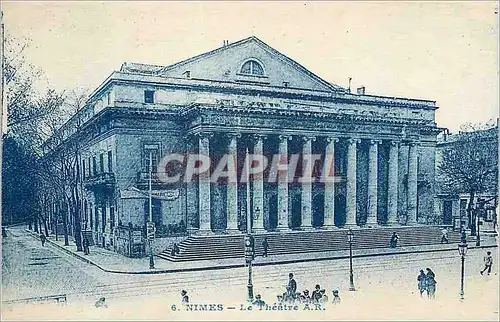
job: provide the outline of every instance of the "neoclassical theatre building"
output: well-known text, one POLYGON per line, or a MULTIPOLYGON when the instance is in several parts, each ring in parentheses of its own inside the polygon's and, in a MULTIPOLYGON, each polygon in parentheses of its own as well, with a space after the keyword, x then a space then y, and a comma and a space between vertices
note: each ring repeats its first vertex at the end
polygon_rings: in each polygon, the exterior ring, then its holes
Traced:
MULTIPOLYGON (((436 136, 440 131, 435 122, 436 102, 428 100, 368 95, 362 87, 355 92, 322 79, 296 62, 255 37, 250 37, 168 66, 124 63, 118 71, 114 71, 92 94, 86 106, 63 127, 67 135, 78 135, 82 144, 82 173, 85 190, 83 228, 92 232, 94 243, 128 254, 132 252, 132 245, 144 243, 144 235, 140 233, 149 215, 148 187, 150 154, 152 158, 152 212, 157 238, 182 235, 240 233, 246 231, 246 215, 248 206, 254 232, 264 232, 317 229, 336 229, 340 227, 370 227, 426 224, 433 211, 436 136), (321 165, 325 158, 333 159, 336 180, 332 182, 299 182, 300 170, 293 176, 285 176, 275 182, 269 179, 269 167, 260 175, 252 176, 248 190, 246 183, 230 184, 222 179, 212 183, 207 176, 199 176, 195 181, 166 183, 158 178, 158 163, 164 155, 199 153, 210 156, 212 169, 225 153, 234 156, 239 174, 242 170, 247 149, 251 153, 264 155, 271 161, 274 154, 292 159, 292 155, 299 154, 298 164, 304 161, 300 155, 319 154, 323 157, 317 164, 321 165), (75 133, 74 123, 77 118, 81 125, 75 133)), ((181 173, 182 164, 171 163, 173 170, 181 173)), ((320 166, 313 168, 313 175, 320 176, 320 166)))

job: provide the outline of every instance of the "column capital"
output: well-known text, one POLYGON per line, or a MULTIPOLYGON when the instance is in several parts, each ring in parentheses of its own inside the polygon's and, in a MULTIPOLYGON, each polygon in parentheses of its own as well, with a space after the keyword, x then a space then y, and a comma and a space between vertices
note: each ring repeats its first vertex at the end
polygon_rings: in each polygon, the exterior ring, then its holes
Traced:
POLYGON ((265 140, 269 137, 265 134, 261 134, 255 133, 250 135, 251 139, 253 139, 255 141, 261 140, 265 140))
POLYGON ((391 146, 399 146, 400 142, 399 140, 391 140, 390 143, 391 146))
POLYGON ((240 138, 242 137, 241 133, 237 132, 227 132, 229 133, 225 133, 225 136, 230 139, 235 138, 240 138))
POLYGON ((370 143, 370 145, 381 144, 382 142, 382 141, 377 139, 373 139, 369 141, 370 143))
POLYGON ((413 147, 418 145, 420 143, 416 140, 410 140, 412 141, 408 141, 408 146, 413 147))
POLYGON ((357 144, 361 142, 361 140, 357 138, 348 138, 347 141, 349 144, 357 144))
POLYGON ((316 141, 316 136, 312 136, 304 135, 306 136, 302 136, 301 138, 304 142, 311 141, 316 141))
POLYGON ((335 143, 339 142, 339 139, 334 137, 328 137, 327 136, 326 141, 330 143, 330 142, 334 142, 335 143))
POLYGON ((282 141, 291 140, 292 138, 292 136, 290 135, 279 135, 278 137, 280 141, 282 141))
POLYGON ((193 134, 195 137, 202 138, 211 138, 215 135, 213 134, 215 133, 211 132, 203 131, 205 132, 200 132, 193 134))

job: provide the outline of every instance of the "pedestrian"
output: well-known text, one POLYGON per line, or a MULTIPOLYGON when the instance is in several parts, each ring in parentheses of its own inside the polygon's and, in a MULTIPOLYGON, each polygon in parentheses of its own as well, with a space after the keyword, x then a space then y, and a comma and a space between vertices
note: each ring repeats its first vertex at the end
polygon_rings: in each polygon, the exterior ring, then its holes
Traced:
POLYGON ((269 244, 267 238, 268 237, 264 237, 264 238, 262 242, 263 251, 263 255, 261 256, 266 257, 268 256, 268 254, 269 244))
POLYGON ((418 283, 418 287, 420 294, 421 298, 422 296, 422 295, 426 290, 426 275, 423 270, 420 270, 420 273, 417 278, 418 283))
POLYGON ((491 251, 487 251, 486 255, 483 260, 485 265, 483 270, 480 271, 481 275, 487 270, 488 271, 487 274, 490 275, 493 262, 492 256, 491 255, 491 251))
POLYGON ((42 232, 40 235, 40 238, 42 246, 44 246, 44 245, 46 241, 46 237, 42 232))
POLYGON ((460 236, 461 240, 461 243, 465 244, 467 243, 466 236, 466 232, 465 227, 462 226, 461 231, 461 238, 460 236))
POLYGON ((396 232, 393 232, 393 233, 390 240, 390 247, 392 248, 396 248, 397 246, 397 242, 398 244, 399 237, 396 232))
POLYGON ((260 309, 266 305, 266 303, 261 299, 261 295, 257 293, 256 298, 252 303, 252 305, 255 305, 259 307, 259 309, 260 309))
POLYGON ((83 241, 83 245, 84 253, 85 255, 89 255, 89 242, 87 238, 84 238, 83 241))
POLYGON ((339 295, 339 291, 336 289, 335 288, 332 292, 333 294, 333 298, 332 303, 335 304, 339 304, 341 303, 341 299, 339 295))
POLYGON ((435 298, 436 286, 437 283, 435 279, 435 274, 430 268, 426 268, 427 273, 426 275, 425 284, 427 292, 428 298, 434 299, 435 298))
POLYGON ((309 291, 308 290, 304 290, 303 293, 300 294, 300 302, 303 303, 310 303, 310 298, 311 300, 309 293, 309 291))
POLYGON ((183 305, 184 303, 184 305, 189 303, 189 298, 187 294, 187 291, 186 290, 182 290, 181 293, 182 299, 181 301, 183 305))
POLYGON ((289 273, 289 281, 287 285, 287 295, 289 299, 294 299, 296 292, 297 288, 297 284, 294 278, 294 277, 293 273, 289 273))
POLYGON ((318 284, 315 285, 315 290, 313 292, 311 296, 311 300, 315 303, 318 303, 321 297, 320 289, 321 289, 320 285, 318 284))
POLYGON ((100 297, 96 303, 95 302, 95 307, 100 308, 98 307, 103 307, 107 308, 108 307, 106 302, 105 301, 105 297, 100 297))
POLYGON ((441 243, 449 243, 448 236, 448 231, 446 227, 444 227, 441 232, 442 232, 441 243))
POLYGON ((174 256, 180 253, 180 250, 177 244, 178 243, 174 243, 172 247, 171 256, 174 256))
POLYGON ((323 305, 328 303, 328 296, 326 295, 326 291, 325 289, 321 289, 320 292, 321 297, 320 298, 318 301, 320 304, 324 304, 323 305))

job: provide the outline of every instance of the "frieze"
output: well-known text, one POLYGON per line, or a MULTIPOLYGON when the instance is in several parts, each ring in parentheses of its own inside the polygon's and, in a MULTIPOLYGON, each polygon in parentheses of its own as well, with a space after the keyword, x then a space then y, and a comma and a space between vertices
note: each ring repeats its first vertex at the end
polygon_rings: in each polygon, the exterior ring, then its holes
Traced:
POLYGON ((357 107, 359 108, 331 106, 331 102, 325 102, 325 105, 307 104, 302 102, 290 101, 267 102, 263 101, 255 101, 231 99, 218 99, 214 99, 215 105, 221 108, 252 108, 257 110, 262 109, 274 109, 281 114, 285 111, 298 111, 302 112, 307 111, 309 115, 313 115, 316 113, 320 113, 326 115, 337 114, 351 116, 358 116, 380 118, 385 118, 404 119, 401 111, 390 111, 395 107, 389 106, 377 106, 377 109, 383 109, 383 111, 378 111, 368 110, 363 106, 357 107))

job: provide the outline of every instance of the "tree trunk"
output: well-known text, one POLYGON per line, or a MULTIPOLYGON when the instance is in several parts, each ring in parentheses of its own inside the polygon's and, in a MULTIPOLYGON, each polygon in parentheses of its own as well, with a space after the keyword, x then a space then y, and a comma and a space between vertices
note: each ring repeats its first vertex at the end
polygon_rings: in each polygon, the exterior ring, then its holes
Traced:
POLYGON ((38 226, 38 219, 36 216, 33 221, 34 231, 37 233, 39 233, 38 226))
POLYGON ((68 215, 69 207, 68 205, 68 209, 64 209, 62 213, 63 213, 63 224, 64 242, 64 246, 69 246, 68 229, 68 215))
POLYGON ((83 251, 81 233, 80 209, 79 203, 79 199, 77 196, 77 187, 72 188, 72 201, 74 206, 73 209, 73 227, 75 242, 77 249, 77 251, 83 251))
POLYGON ((476 223, 475 216, 476 218, 476 213, 474 210, 474 203, 475 193, 474 191, 470 191, 469 197, 468 214, 469 223, 469 227, 471 230, 471 236, 475 236, 476 234, 476 223))
POLYGON ((49 231, 48 228, 47 219, 45 218, 44 217, 43 222, 44 226, 45 234, 48 238, 49 235, 49 231))

